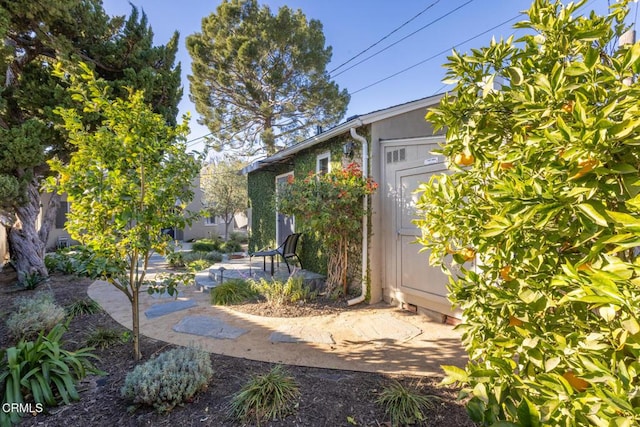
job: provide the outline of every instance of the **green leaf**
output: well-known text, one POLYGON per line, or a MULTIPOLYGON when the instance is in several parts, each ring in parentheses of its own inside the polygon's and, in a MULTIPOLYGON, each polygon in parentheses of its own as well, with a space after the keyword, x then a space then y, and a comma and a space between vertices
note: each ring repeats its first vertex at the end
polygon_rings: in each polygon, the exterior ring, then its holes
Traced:
POLYGON ((519 423, 518 424, 523 427, 536 427, 540 425, 540 415, 538 411, 534 405, 525 397, 522 401, 517 410, 517 414, 519 423))
POLYGON ((592 47, 589 47, 585 55, 584 62, 586 66, 590 69, 592 69, 598 61, 600 58, 600 50, 592 47))
POLYGON ((640 232, 640 219, 638 219, 633 216, 626 213, 611 211, 607 210, 606 212, 609 217, 613 219, 616 223, 620 225, 625 229, 635 232, 640 232))
POLYGON ((517 86, 521 85, 524 79, 524 76, 522 71, 521 68, 517 67, 508 67, 507 69, 506 67, 506 72, 510 81, 512 85, 517 86))
POLYGON ((633 317, 630 318, 622 321, 621 324, 630 334, 634 335, 640 332, 640 325, 637 320, 633 317))
POLYGON ((624 59, 623 66, 623 68, 630 68, 633 64, 637 62, 640 57, 640 43, 635 43, 628 49, 624 59))
POLYGON ((572 133, 571 129, 562 118, 562 117, 558 116, 556 119, 558 127, 558 129, 561 133, 566 141, 571 141, 572 137, 572 133))
POLYGON ((479 399, 486 404, 489 402, 489 398, 487 392, 486 385, 483 383, 477 383, 474 387, 472 393, 475 397, 479 399))
POLYGON ((441 383, 445 385, 451 384, 457 382, 464 383, 468 381, 468 375, 466 371, 456 366, 450 365, 442 365, 441 367, 445 373, 445 377, 441 383))
POLYGON ((587 202, 576 205, 582 212, 586 214, 588 218, 592 220, 597 224, 601 226, 606 227, 608 224, 607 220, 604 215, 605 210, 603 206, 596 202, 587 202))
POLYGON ((572 62, 565 70, 565 74, 568 76, 580 76, 585 74, 589 72, 589 69, 584 63, 580 62, 572 62))

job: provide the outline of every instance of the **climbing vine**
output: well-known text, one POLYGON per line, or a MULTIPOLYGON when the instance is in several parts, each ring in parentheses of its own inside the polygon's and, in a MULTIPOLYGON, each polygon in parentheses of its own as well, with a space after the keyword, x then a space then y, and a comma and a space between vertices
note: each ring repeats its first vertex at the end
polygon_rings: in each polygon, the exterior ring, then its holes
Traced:
POLYGON ((367 214, 362 202, 362 198, 373 193, 377 188, 377 184, 370 178, 364 177, 358 164, 353 162, 342 168, 338 168, 326 174, 316 174, 310 173, 304 178, 289 177, 288 181, 280 188, 277 202, 279 211, 286 214, 295 216, 302 231, 314 235, 323 245, 328 255, 328 268, 327 287, 331 291, 341 284, 344 294, 348 291, 347 273, 349 262, 349 248, 358 240, 363 216, 367 214))

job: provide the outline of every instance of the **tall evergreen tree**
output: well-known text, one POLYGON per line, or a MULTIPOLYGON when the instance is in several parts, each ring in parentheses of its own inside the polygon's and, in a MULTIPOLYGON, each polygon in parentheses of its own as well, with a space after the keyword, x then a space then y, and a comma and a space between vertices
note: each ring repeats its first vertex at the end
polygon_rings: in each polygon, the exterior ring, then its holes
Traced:
POLYGON ((98 76, 110 81, 117 96, 124 93, 124 86, 145 90, 145 100, 154 106, 155 111, 162 114, 168 124, 176 124, 177 104, 182 94, 180 83, 180 67, 174 65, 178 36, 177 32, 165 46, 153 46, 153 33, 144 14, 133 8, 129 18, 121 17, 110 18, 104 11, 100 0, 62 0, 47 3, 0 0, 0 36, 3 41, 0 65, 0 210, 13 221, 4 225, 8 230, 11 256, 21 282, 29 275, 47 276, 47 272, 43 262, 45 246, 60 198, 54 195, 47 206, 45 217, 38 221, 41 205, 40 190, 41 180, 50 172, 46 160, 55 156, 64 160, 72 150, 65 136, 52 125, 60 120, 53 112, 54 107, 68 105, 69 97, 60 80, 51 76, 52 64, 60 60, 72 62, 80 59, 91 64, 98 76))
POLYGON ((218 150, 228 147, 252 153, 264 150, 268 154, 274 153, 280 144, 288 145, 310 135, 317 126, 327 126, 337 123, 343 116, 350 98, 346 90, 340 91, 337 84, 330 80, 325 68, 331 57, 331 47, 326 47, 321 22, 307 19, 301 10, 293 11, 285 6, 279 9, 277 15, 273 15, 267 6, 259 7, 256 0, 224 0, 216 12, 202 20, 202 32, 187 37, 187 48, 192 58, 191 96, 201 117, 200 122, 208 127, 214 136, 212 145, 218 150))

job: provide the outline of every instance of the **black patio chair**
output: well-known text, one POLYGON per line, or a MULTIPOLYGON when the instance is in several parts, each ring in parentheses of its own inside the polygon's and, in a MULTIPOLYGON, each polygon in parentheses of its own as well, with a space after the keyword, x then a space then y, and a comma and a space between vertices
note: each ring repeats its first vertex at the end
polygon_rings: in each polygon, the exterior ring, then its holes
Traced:
POLYGON ((251 259, 255 256, 259 256, 263 257, 263 270, 266 271, 266 257, 271 257, 271 269, 270 271, 272 277, 274 273, 274 257, 278 255, 283 259, 287 266, 289 274, 291 270, 288 258, 296 257, 302 269, 302 261, 296 253, 298 241, 302 233, 294 233, 289 235, 279 247, 275 249, 269 249, 263 250, 249 254, 251 264, 251 259))

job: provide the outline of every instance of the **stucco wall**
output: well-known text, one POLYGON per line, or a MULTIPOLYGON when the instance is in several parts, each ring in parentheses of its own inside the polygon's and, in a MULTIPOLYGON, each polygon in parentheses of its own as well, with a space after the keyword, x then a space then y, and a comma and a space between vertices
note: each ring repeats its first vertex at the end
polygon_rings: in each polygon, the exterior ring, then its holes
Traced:
MULTIPOLYGON (((390 252, 390 245, 395 245, 396 241, 385 241, 384 236, 389 234, 389 227, 396 227, 384 204, 397 203, 382 184, 379 189, 371 198, 371 208, 372 212, 371 221, 372 237, 370 241, 370 254, 369 252, 371 303, 380 302, 385 294, 385 289, 391 285, 385 282, 387 275, 385 269, 389 266, 388 259, 390 252)), ((382 148, 381 141, 429 137, 434 136, 433 126, 424 119, 428 109, 423 107, 400 115, 375 122, 371 126, 371 153, 370 170, 372 178, 379 183, 384 183, 383 168, 384 159, 381 153, 382 148)), ((436 134, 442 134, 441 130, 436 134)))

